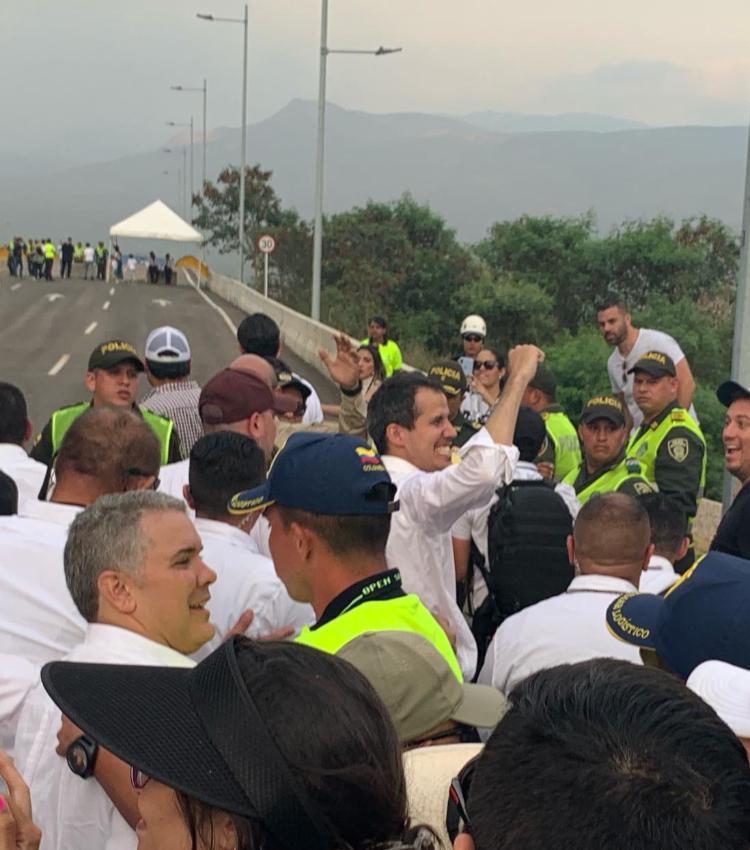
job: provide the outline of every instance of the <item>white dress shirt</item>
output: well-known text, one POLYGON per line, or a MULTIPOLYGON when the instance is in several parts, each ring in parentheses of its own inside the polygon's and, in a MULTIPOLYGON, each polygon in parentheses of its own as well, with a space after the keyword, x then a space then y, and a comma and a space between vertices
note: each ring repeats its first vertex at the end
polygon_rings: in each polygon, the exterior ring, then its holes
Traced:
POLYGON ((26 499, 37 499, 45 477, 47 469, 45 465, 29 457, 23 447, 12 443, 0 443, 0 469, 14 480, 18 489, 18 498, 19 508, 26 499))
POLYGON ((511 480, 519 452, 515 447, 496 444, 483 427, 460 450, 461 462, 437 472, 423 472, 406 460, 389 455, 383 456, 383 462, 397 487, 400 507, 393 515, 386 553, 388 567, 400 569, 405 591, 417 594, 427 608, 448 620, 456 634, 458 663, 468 680, 474 675, 477 658, 476 644, 470 629, 456 602, 456 581, 450 530, 462 513, 487 503, 496 487, 511 480))
POLYGON ((159 490, 184 502, 183 487, 189 483, 189 458, 183 460, 161 466, 159 473, 159 490))
POLYGON ((249 535, 236 527, 214 520, 198 518, 194 523, 203 543, 202 560, 217 573, 217 580, 210 586, 211 598, 207 605, 216 632, 213 638, 191 656, 197 661, 202 660, 222 642, 228 632, 247 609, 253 609, 254 619, 246 634, 250 637, 258 637, 287 626, 293 626, 296 631, 315 622, 315 615, 311 606, 293 601, 276 573, 272 562, 258 552, 249 535))
POLYGON ((617 658, 641 664, 638 648, 617 639, 608 630, 605 617, 608 606, 622 593, 637 592, 638 588, 625 579, 596 574, 577 575, 572 581, 567 591, 522 610, 505 620, 498 629, 488 648, 486 659, 478 680, 481 684, 492 684, 507 696, 519 682, 537 671, 565 663, 573 663, 601 657, 617 658))
POLYGON ((39 681, 39 665, 34 664, 19 656, 0 653, 0 669, 2 673, 0 677, 0 749, 5 750, 12 758, 14 754, 14 745, 17 726, 24 701, 28 693, 39 681))
POLYGON ((681 577, 676 573, 672 564, 668 559, 658 555, 652 555, 647 570, 642 573, 640 578, 639 587, 641 592, 660 595, 665 591, 681 577))
POLYGON ((80 507, 28 499, 21 507, 19 515, 0 518, 0 652, 16 655, 38 665, 60 658, 69 652, 84 639, 86 626, 69 593, 64 576, 63 553, 69 525, 80 511, 80 507))
MULTIPOLYGON (((94 777, 85 780, 70 772, 65 760, 55 752, 61 715, 60 710, 48 696, 40 681, 30 693, 24 704, 16 738, 15 754, 16 765, 30 787, 35 821, 43 833, 42 849, 47 850, 135 850, 138 839, 94 777)), ((136 664, 150 666, 191 667, 195 662, 176 651, 129 630, 111 625, 89 624, 83 641, 64 660, 92 663, 136 664)))
POLYGON ((324 414, 319 396, 311 383, 294 372, 293 376, 299 380, 310 389, 311 393, 306 402, 306 406, 305 413, 302 420, 303 424, 309 425, 321 423, 324 419, 324 414))
MULTIPOLYGON (((499 497, 495 492, 487 505, 467 512, 453 525, 452 536, 459 540, 473 540, 488 565, 488 521, 490 509, 497 503, 499 497)), ((554 489, 564 502, 573 520, 577 517, 580 506, 573 487, 567 484, 557 483, 554 489)), ((533 462, 519 461, 515 468, 513 481, 539 481, 544 479, 533 462)), ((487 585, 480 571, 475 569, 472 586, 472 610, 476 611, 488 595, 487 585)))

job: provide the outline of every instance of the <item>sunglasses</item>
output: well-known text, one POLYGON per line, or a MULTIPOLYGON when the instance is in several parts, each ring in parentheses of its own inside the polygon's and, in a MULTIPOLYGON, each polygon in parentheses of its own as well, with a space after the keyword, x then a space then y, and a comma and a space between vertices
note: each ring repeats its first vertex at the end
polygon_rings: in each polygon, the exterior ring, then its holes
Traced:
POLYGON ((472 835, 472 825, 467 809, 466 799, 469 794, 478 756, 467 762, 458 775, 452 779, 449 787, 446 817, 446 828, 452 845, 456 837, 461 831, 472 835))
POLYGON ((149 781, 152 778, 136 767, 130 766, 130 779, 131 785, 134 790, 142 790, 149 781))
POLYGON ((477 371, 483 368, 487 370, 493 369, 498 366, 498 360, 490 360, 480 361, 478 360, 474 362, 473 371, 477 371))
POLYGON ((464 340, 472 342, 482 342, 483 337, 477 334, 465 334, 463 337, 464 340))

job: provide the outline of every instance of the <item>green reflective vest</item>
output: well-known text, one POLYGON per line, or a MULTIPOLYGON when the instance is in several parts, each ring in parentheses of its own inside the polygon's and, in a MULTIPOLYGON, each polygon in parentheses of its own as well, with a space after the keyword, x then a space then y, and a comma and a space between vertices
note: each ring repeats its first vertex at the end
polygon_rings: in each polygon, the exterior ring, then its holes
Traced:
MULTIPOLYGON (((597 493, 616 492, 628 482, 632 482, 632 488, 639 493, 654 492, 645 479, 646 477, 639 461, 633 458, 624 458, 621 462, 582 486, 580 490, 576 489, 576 496, 581 505, 582 505, 597 493)), ((582 465, 571 471, 562 482, 574 487, 582 468, 582 465)))
MULTIPOLYGON (((85 402, 61 408, 53 413, 50 420, 51 432, 52 452, 53 458, 57 453, 65 434, 76 419, 91 407, 90 403, 85 402)), ((164 466, 168 461, 170 440, 174 426, 171 420, 154 413, 145 408, 139 407, 140 412, 144 420, 152 429, 159 440, 161 449, 160 463, 164 466)))
POLYGON ((49 242, 44 244, 43 248, 43 252, 46 259, 55 259, 55 246, 49 242))
MULTIPOLYGON (((699 489, 696 498, 696 510, 702 496, 705 486, 707 456, 705 438, 700 428, 687 411, 681 408, 674 408, 654 427, 654 422, 651 427, 644 431, 640 429, 631 439, 627 449, 627 454, 638 459, 642 465, 643 473, 647 480, 658 485, 656 478, 656 463, 658 450, 673 428, 682 428, 694 434, 703 446, 703 453, 699 489)), ((695 516, 690 516, 688 521, 692 522, 695 516)), ((677 445, 674 451, 680 451, 677 445)))
POLYGON ((554 448, 554 477, 556 481, 562 481, 569 473, 580 465, 582 459, 581 454, 579 440, 576 430, 565 413, 561 411, 548 410, 541 413, 546 427, 548 437, 554 448))
POLYGON ((367 632, 378 631, 403 631, 417 633, 429 640, 446 660, 460 682, 463 678, 455 654, 444 631, 415 594, 408 594, 400 597, 363 602, 316 629, 304 628, 295 641, 335 655, 346 643, 367 632))

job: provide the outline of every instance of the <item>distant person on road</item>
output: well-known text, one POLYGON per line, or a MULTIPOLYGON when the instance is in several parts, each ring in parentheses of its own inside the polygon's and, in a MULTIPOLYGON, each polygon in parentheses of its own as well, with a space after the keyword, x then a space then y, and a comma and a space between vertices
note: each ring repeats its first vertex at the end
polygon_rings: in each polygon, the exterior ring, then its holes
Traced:
POLYGON ((159 271, 155 253, 152 250, 149 254, 148 275, 149 282, 152 284, 158 283, 159 271))
POLYGON ((48 237, 45 241, 43 248, 44 260, 44 276, 47 281, 53 280, 52 271, 54 261, 56 254, 56 250, 54 245, 48 237))
POLYGON ((386 378, 401 369, 403 364, 401 352, 397 343, 389 338, 387 320, 381 316, 373 316, 368 322, 368 337, 361 341, 361 345, 369 345, 377 347, 382 361, 386 378))
POLYGON ((67 241, 61 246, 61 255, 60 278, 70 278, 71 274, 73 257, 75 248, 71 237, 68 237, 67 241))
POLYGON ((123 256, 119 247, 116 243, 113 247, 113 252, 112 259, 114 275, 117 280, 123 280, 123 256))
POLYGON ((636 429, 643 420, 643 414, 634 399, 632 369, 633 365, 649 351, 659 351, 671 358, 676 368, 678 406, 687 410, 696 422, 698 421, 692 402, 695 384, 689 364, 678 343, 669 335, 660 331, 633 326, 631 317, 623 298, 615 293, 598 304, 597 321, 600 332, 607 343, 613 347, 607 366, 613 393, 626 404, 630 416, 629 429, 636 429))
POLYGON ((168 252, 165 256, 164 269, 164 273, 165 285, 171 285, 172 283, 173 272, 172 261, 168 252))
POLYGON ((92 279, 94 278, 93 268, 95 261, 95 249, 87 242, 84 249, 83 254, 84 280, 88 280, 90 271, 92 279))
POLYGON ((103 241, 100 240, 97 244, 95 251, 97 267, 97 279, 104 281, 106 278, 106 269, 108 253, 103 241))
POLYGON ((201 387, 190 377, 192 363, 190 346, 187 338, 183 332, 174 327, 163 326, 153 330, 147 338, 145 348, 145 375, 152 389, 141 401, 141 406, 171 420, 179 436, 182 458, 188 458, 193 445, 203 434, 203 428, 198 409, 201 387))
MULTIPOLYGON (((255 313, 246 317, 240 324, 237 330, 237 337, 241 353, 254 354, 266 358, 281 358, 283 346, 279 327, 273 319, 263 313, 255 313)), ((295 374, 312 392, 306 402, 306 411, 303 418, 304 424, 316 424, 322 422, 324 418, 320 399, 312 384, 295 374)))
POLYGON ((132 344, 119 340, 112 340, 99 344, 91 353, 85 378, 85 386, 91 394, 91 400, 63 407, 55 411, 36 440, 30 454, 33 459, 50 466, 68 429, 79 416, 91 407, 99 407, 105 405, 128 409, 140 415, 152 429, 159 440, 161 448, 161 464, 179 461, 181 457, 179 438, 173 422, 144 408, 139 407, 135 402, 139 373, 144 372, 144 365, 132 344))
POLYGON ((127 266, 128 279, 131 281, 135 281, 136 277, 137 265, 137 261, 133 255, 129 253, 127 262, 127 266))

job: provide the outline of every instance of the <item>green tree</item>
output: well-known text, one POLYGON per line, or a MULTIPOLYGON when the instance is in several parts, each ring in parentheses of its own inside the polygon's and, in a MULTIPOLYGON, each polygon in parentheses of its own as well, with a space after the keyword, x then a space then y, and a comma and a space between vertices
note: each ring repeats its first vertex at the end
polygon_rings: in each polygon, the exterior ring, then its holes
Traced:
POLYGON ((595 395, 612 393, 606 366, 610 351, 597 331, 585 325, 573 334, 567 331, 562 332, 554 341, 547 345, 542 344, 546 357, 545 361, 555 374, 557 381, 557 400, 575 423, 578 419, 586 401, 595 395))

